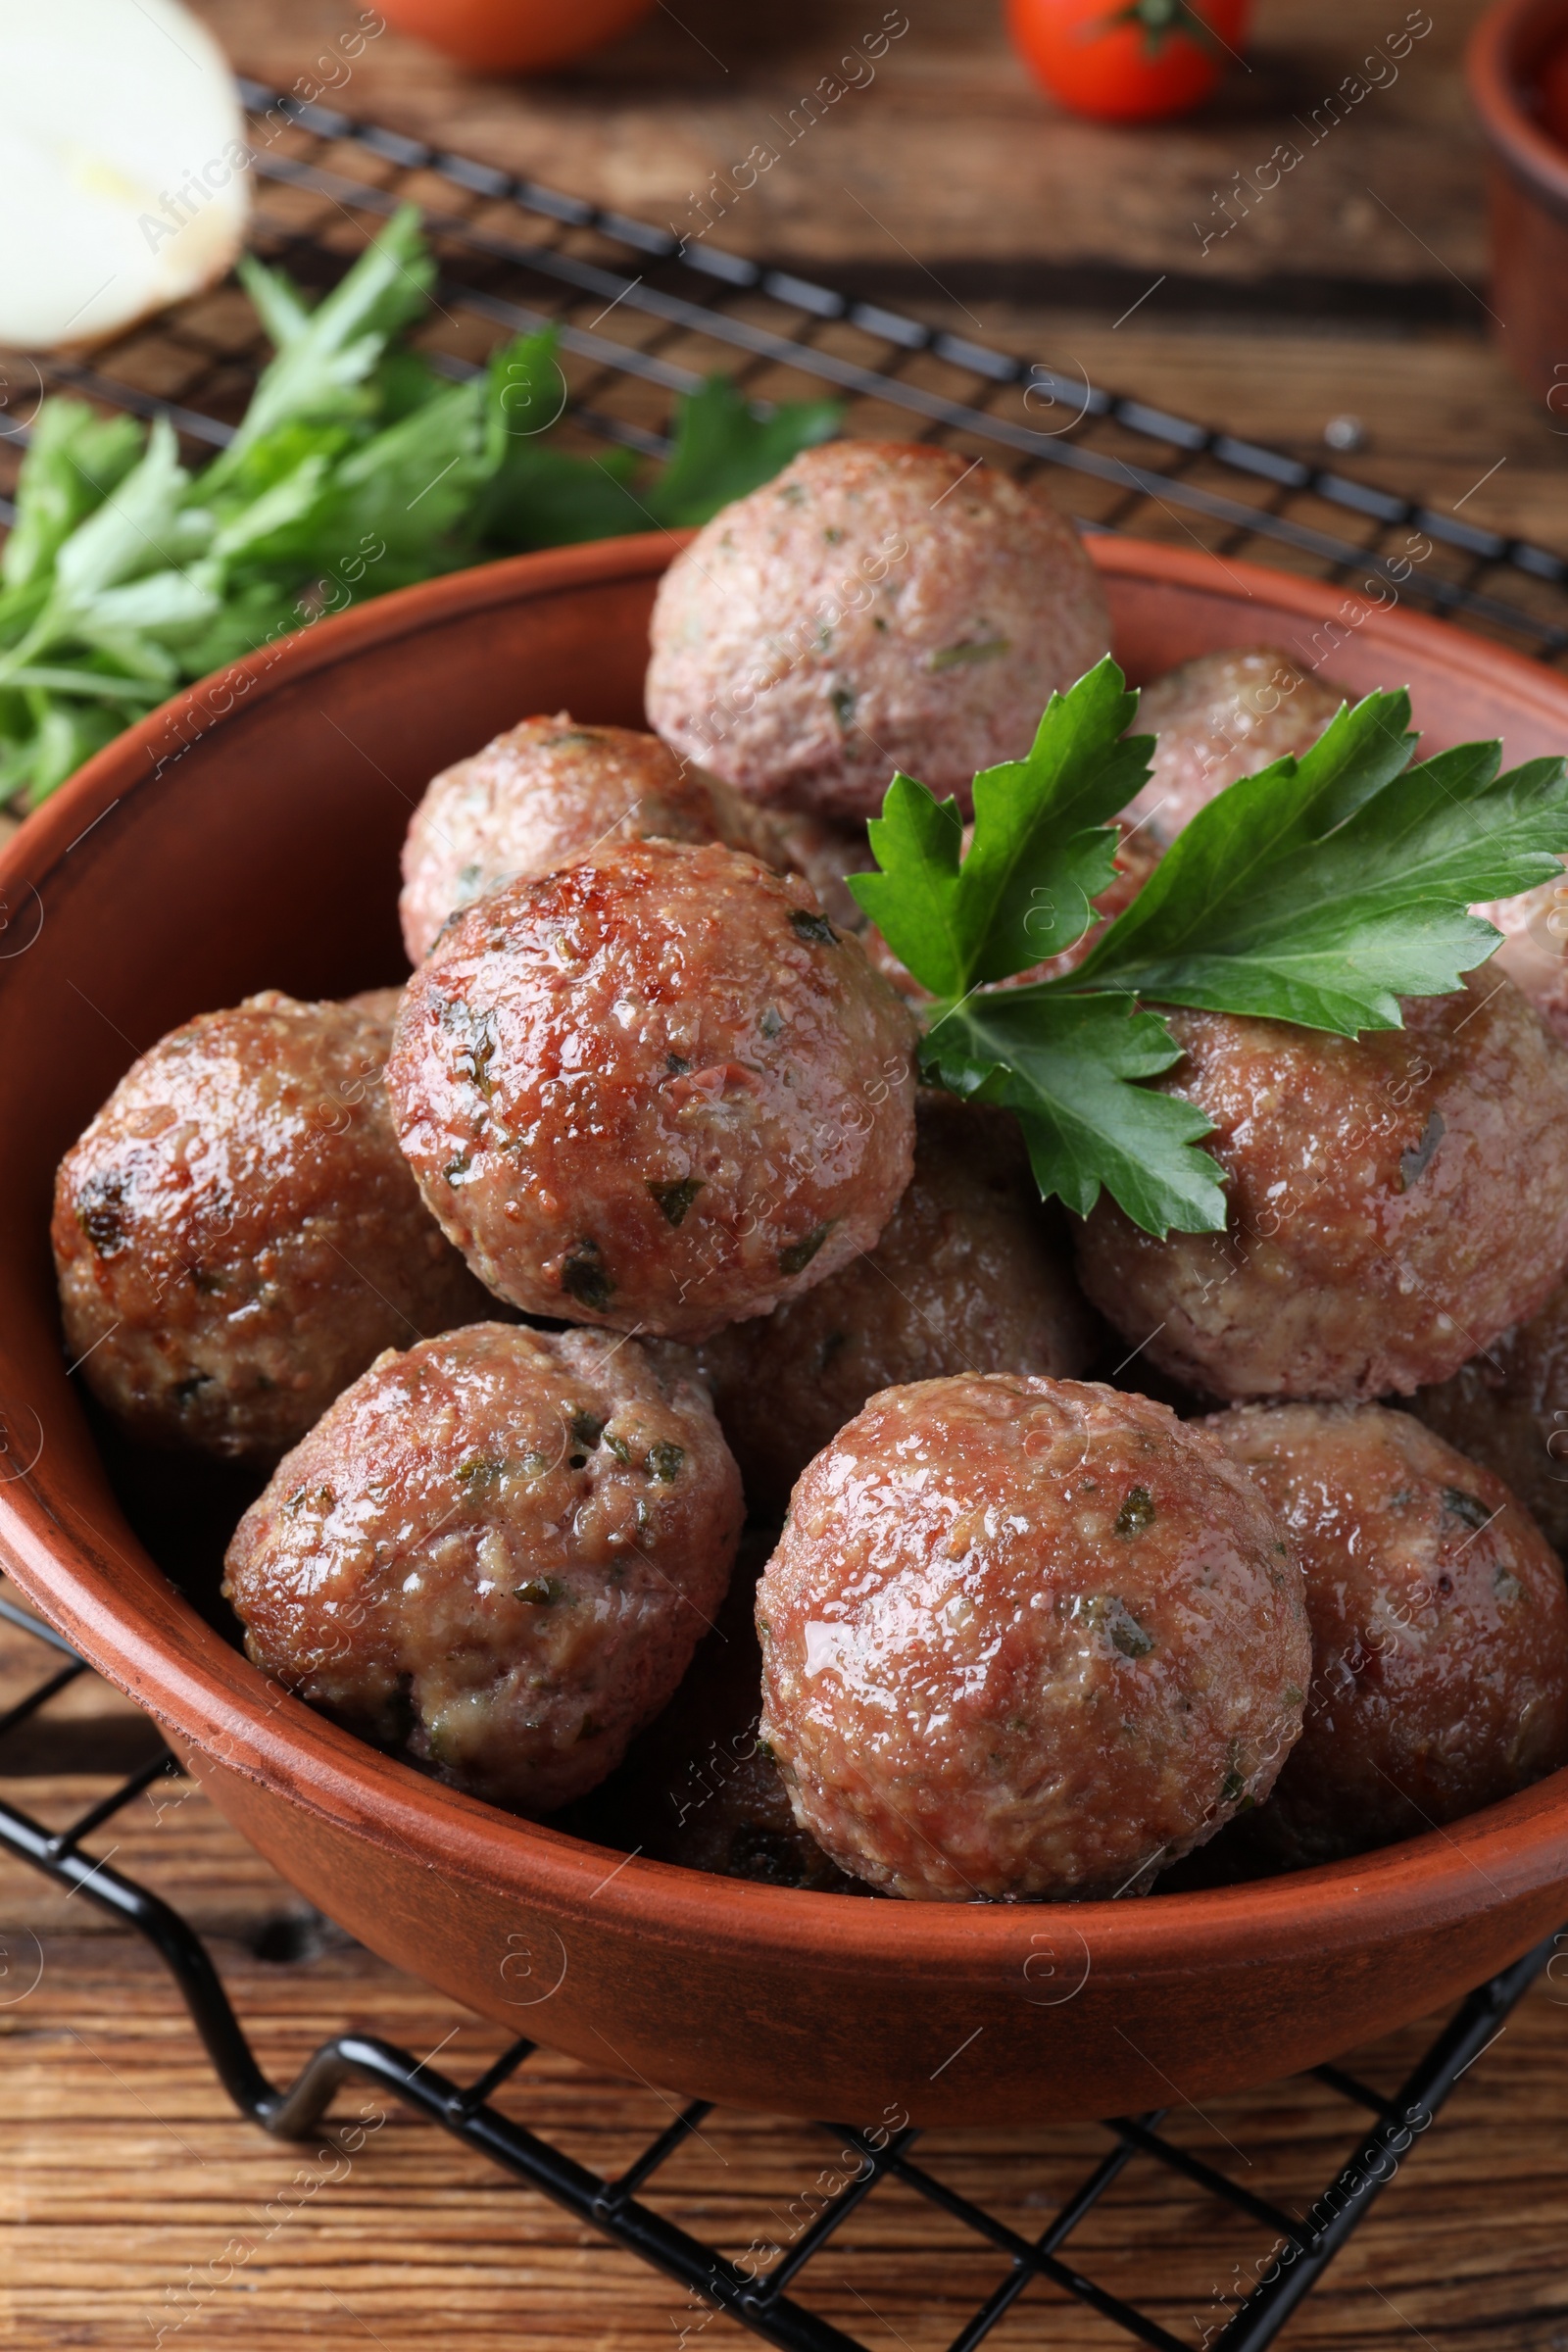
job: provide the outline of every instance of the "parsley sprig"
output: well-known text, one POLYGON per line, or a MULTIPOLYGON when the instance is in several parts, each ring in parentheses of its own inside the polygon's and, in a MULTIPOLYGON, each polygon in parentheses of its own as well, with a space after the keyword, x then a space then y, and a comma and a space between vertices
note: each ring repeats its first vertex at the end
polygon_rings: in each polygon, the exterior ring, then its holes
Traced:
POLYGON ((197 473, 186 470, 170 424, 101 417, 83 402, 56 395, 41 404, 19 476, 16 522, 0 558, 0 799, 35 806, 97 749, 177 688, 343 605, 502 554, 700 522, 839 428, 842 411, 833 400, 787 403, 760 413, 729 377, 714 376, 675 399, 669 459, 656 467, 626 449, 578 455, 556 433, 567 396, 553 327, 503 344, 481 371, 456 383, 409 338, 429 309, 436 270, 414 208, 402 208, 328 294, 313 304, 285 274, 247 258, 238 271, 274 351, 231 442, 197 473))
POLYGON ((1468 911, 1471 902, 1509 897, 1556 876, 1568 845, 1568 764, 1541 758, 1502 774, 1497 743, 1466 744, 1414 765, 1408 695, 1383 691, 1340 711, 1310 750, 1231 784, 1190 821, 1133 903, 1107 926, 1073 972, 1003 990, 996 986, 1077 943, 1094 919, 1090 902, 1111 879, 1117 833, 1107 822, 1148 780, 1154 738, 1127 735, 1139 700, 1108 657, 1046 710, 1029 756, 976 776, 974 833, 966 856, 959 808, 900 772, 869 831, 880 869, 849 885, 904 963, 935 997, 922 1048, 922 1074, 959 1095, 1007 1106, 1018 1115, 1041 1191, 1086 1215, 1104 1189, 1149 1232, 1222 1230, 1227 1208, 1219 1165, 1200 1145, 1210 1124, 1196 1105, 1144 1084, 1175 1065, 1181 1051, 1152 1003, 1281 1019, 1345 1035, 1402 1025, 1398 999, 1447 994, 1499 945, 1500 933, 1468 911))

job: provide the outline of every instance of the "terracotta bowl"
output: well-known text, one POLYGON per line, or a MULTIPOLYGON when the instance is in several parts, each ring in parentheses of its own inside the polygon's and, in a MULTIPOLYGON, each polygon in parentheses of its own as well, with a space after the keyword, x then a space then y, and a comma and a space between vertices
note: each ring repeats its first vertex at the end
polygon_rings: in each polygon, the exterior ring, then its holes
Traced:
MULTIPOLYGON (((218 1532, 201 1581, 175 1584, 133 1536, 64 1366, 45 1231, 55 1163, 131 1059, 176 1021, 271 984, 309 997, 385 982, 402 971, 394 914, 397 852, 410 808, 431 772, 527 711, 567 706, 588 719, 638 723, 650 603, 671 542, 646 538, 523 558, 388 597, 302 635, 122 736, 22 829, 0 864, 7 927, 0 940, 0 1558, 31 1600, 162 1724, 222 1812, 295 1886, 373 1949, 493 2019, 597 2063, 716 2100, 869 2125, 888 2113, 960 2123, 1102 2117, 1280 2077, 1452 1998, 1550 1932, 1568 1904, 1568 1774, 1429 1838, 1269 1884, 1055 1908, 880 1903, 721 1880, 598 1847, 453 1794, 337 1730, 260 1676, 226 1639, 210 1599, 218 1532)), ((1137 542, 1097 539, 1122 661, 1137 680, 1203 650, 1275 639, 1354 689, 1408 682, 1431 745, 1500 733, 1513 760, 1568 745, 1568 683, 1441 623, 1352 605, 1322 584, 1137 542)), ((174 1467, 195 1513, 201 1478, 174 1467)))
POLYGON ((1531 108, 1530 91, 1535 74, 1550 52, 1568 41, 1568 0, 1500 0, 1485 14, 1471 37, 1466 66, 1471 100, 1489 146, 1490 299, 1493 328, 1526 386, 1544 399, 1561 424, 1568 427, 1568 152, 1546 130, 1531 108))

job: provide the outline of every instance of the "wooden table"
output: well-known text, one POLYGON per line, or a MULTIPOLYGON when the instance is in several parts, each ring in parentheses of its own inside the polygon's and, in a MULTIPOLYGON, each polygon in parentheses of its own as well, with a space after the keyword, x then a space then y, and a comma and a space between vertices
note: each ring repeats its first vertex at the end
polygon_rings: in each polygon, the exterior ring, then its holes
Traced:
MULTIPOLYGON (((1568 467, 1553 420, 1516 385, 1487 340, 1481 166, 1457 74, 1472 0, 1442 8, 1391 85, 1371 92, 1230 235, 1201 246, 1220 192, 1264 160, 1407 12, 1403 0, 1262 0, 1251 66, 1198 122, 1138 135, 1064 122, 1038 100, 974 0, 914 0, 870 80, 791 140, 802 97, 885 17, 876 0, 662 1, 635 39, 545 86, 472 80, 387 32, 370 41, 331 102, 652 219, 687 224, 695 195, 765 140, 779 160, 714 225, 714 240, 962 323, 1158 404, 1314 456, 1329 418, 1353 413, 1367 435, 1358 469, 1568 551, 1568 467)), ((0 1868, 0 2341, 25 2346, 231 2343, 258 2352, 328 2335, 348 2346, 669 2347, 688 2318, 683 2296, 395 2107, 349 2165, 306 2163, 336 2176, 267 2239, 265 2216, 303 2161, 232 2118, 158 1962, 27 1872, 0 1868), (258 2247, 216 2284, 231 2240, 258 2247)), ((1549 2352, 1568 2345, 1567 1995, 1543 1986, 1528 1999, 1283 2339, 1296 2348, 1441 2342, 1450 2352, 1549 2352)), ((117 1863, 170 1894, 203 1930, 274 2075, 348 2023, 388 2035, 466 2078, 497 2051, 499 2034, 330 1931, 192 1794, 160 1789, 117 1826, 117 1863)), ((825 2266, 825 2309, 877 2352, 937 2352, 997 2271, 947 2242, 925 2209, 888 2200, 825 2266)), ((1195 2347, 1254 2240, 1175 2182, 1143 2172, 1096 2221, 1081 2257, 1111 2287, 1162 2286, 1149 2308, 1195 2347)), ((1348 2138, 1343 2110, 1296 2083, 1180 2119, 1186 2144, 1284 2201, 1314 2195, 1348 2138)), ((739 2117, 716 2124, 672 2182, 671 2211, 699 2232, 743 2246, 822 2158, 801 2130, 739 2117)), ((86 1721, 75 1748, 45 1718, 6 1752, 0 1794, 62 1821, 133 1761, 146 1735, 126 1705, 94 1685, 62 1703, 86 1721)), ((514 2111, 606 2166, 662 2123, 660 2096, 560 2059, 506 2095, 514 2111)), ((341 75, 333 45, 355 20, 340 0, 197 0, 242 69, 281 85, 341 75)), ((996 2132, 940 2135, 947 2175, 1035 2220, 1100 2149, 1095 2133, 996 2132)), ((994 2339, 1021 2349, 1120 2341, 1079 2307, 1028 2296, 994 2339)), ((1429 2020, 1356 2061, 1389 2084, 1421 2048, 1429 2020)), ((0 1693, 22 1660, 0 1643, 0 1693)))

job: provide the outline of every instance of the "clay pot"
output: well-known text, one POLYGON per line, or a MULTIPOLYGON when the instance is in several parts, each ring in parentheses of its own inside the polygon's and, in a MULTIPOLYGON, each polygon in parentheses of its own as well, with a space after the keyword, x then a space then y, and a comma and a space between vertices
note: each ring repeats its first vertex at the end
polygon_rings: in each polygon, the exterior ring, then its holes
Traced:
MULTIPOLYGON (((293 1884, 377 1952, 513 2030, 682 2092, 873 2126, 889 2114, 967 2124, 1106 2116, 1207 2095, 1300 2069, 1457 1996, 1557 1925, 1568 1872, 1568 1775, 1433 1835, 1349 1862, 1264 1884, 1068 1906, 919 1906, 733 1882, 597 1847, 453 1793, 360 1743, 265 1680, 142 1548, 111 1485, 64 1364, 45 1231, 55 1163, 136 1053, 183 1018, 272 984, 302 995, 342 993, 398 976, 397 852, 410 809, 429 775, 530 710, 639 724, 650 603, 675 542, 653 536, 526 557, 395 594, 319 625, 184 697, 112 744, 22 829, 0 862, 0 1557, 29 1599, 162 1724, 221 1810, 293 1884)), ((1119 655, 1136 681, 1202 651, 1273 638, 1354 689, 1408 681, 1431 747, 1500 733, 1515 761, 1568 744, 1568 682, 1447 626, 1393 610, 1348 622, 1341 589, 1190 553, 1104 537, 1090 542, 1109 594, 1119 655)))
POLYGON ((1489 301, 1494 333, 1527 388, 1545 400, 1564 427, 1568 429, 1568 154, 1531 111, 1531 81, 1545 57, 1568 41, 1568 0, 1499 0, 1477 24, 1469 45, 1465 70, 1473 105, 1488 142, 1491 267, 1489 301))

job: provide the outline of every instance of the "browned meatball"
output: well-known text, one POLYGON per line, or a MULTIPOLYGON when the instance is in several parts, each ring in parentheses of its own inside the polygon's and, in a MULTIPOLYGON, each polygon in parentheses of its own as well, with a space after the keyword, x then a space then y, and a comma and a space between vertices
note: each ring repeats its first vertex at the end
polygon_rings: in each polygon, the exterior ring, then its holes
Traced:
POLYGON ((878 1390, 951 1373, 1011 1372, 1076 1378, 1088 1363, 1095 1328, 1073 1279, 1064 1234, 1041 1202, 1021 1136, 1011 1116, 925 1091, 918 1101, 913 1177, 874 1250, 768 1316, 732 1325, 704 1345, 701 1360, 755 1511, 782 1512, 795 1480, 808 1462, 878 1390))
POLYGON ((411 819, 403 851, 402 928, 411 963, 420 962, 448 915, 514 877, 547 872, 602 842, 657 837, 696 844, 718 838, 712 805, 704 780, 676 760, 657 737, 625 728, 581 724, 565 712, 524 719, 477 753, 435 776, 411 819))
POLYGON ((409 985, 387 1074, 401 1140, 434 1213, 493 1290, 535 1312, 694 1341, 809 1288, 875 1243, 908 1178, 912 1157, 913 1020, 856 942, 833 929, 804 880, 775 875, 739 852, 651 842, 612 845, 551 876, 515 881, 457 919, 409 985))
POLYGON ((785 1782, 760 1732, 761 1663, 754 1617, 756 1581, 771 1542, 755 1531, 744 1537, 729 1591, 669 1706, 634 1742, 615 1773, 557 1825, 597 1843, 726 1877, 858 1895, 869 1893, 863 1884, 841 1873, 795 1820, 785 1782))
POLYGON ((1168 1018, 1186 1058, 1159 1084, 1201 1107, 1216 1125, 1206 1142, 1228 1178, 1229 1223, 1225 1233, 1148 1236, 1105 1197, 1078 1231, 1079 1274, 1091 1300, 1156 1364, 1189 1386, 1219 1397, 1304 1396, 1369 1398, 1438 1381, 1536 1306, 1568 1254, 1568 1056, 1506 979, 1484 969, 1451 997, 1407 1001, 1404 1027, 1348 1039, 1282 1023, 1180 1010, 1168 1018))
POLYGON ((1505 935, 1494 960, 1536 1007, 1554 1035, 1568 1044, 1568 878, 1547 882, 1508 900, 1476 905, 1470 911, 1494 924, 1505 935))
MULTIPOLYGON (((1003 987, 1016 987, 1061 977, 1081 965, 1111 920, 1131 904, 1155 868, 1162 852, 1145 833, 1135 833, 1123 825, 1114 859, 1115 870, 1111 883, 1091 902, 1094 915, 1082 937, 1069 948, 997 984, 1003 987)), ((917 983, 875 926, 867 924, 863 933, 867 955, 897 989, 913 1003, 931 1002, 929 993, 917 983)), ((962 853, 967 857, 973 828, 966 827, 962 853)))
POLYGON ((995 1375, 948 1378, 882 1392, 812 1462, 798 1484, 781 1541, 759 1585, 758 1621, 764 1650, 762 1734, 786 1771, 799 1820, 841 1866, 894 1892, 926 1899, 1116 1894, 1145 1886, 1155 1869, 1210 1837, 1245 1800, 1265 1795, 1298 1729, 1311 1657, 1299 1574, 1264 1495, 1208 1436, 1149 1399, 1095 1386, 995 1375))
POLYGON ((1106 652, 1111 638, 1103 593, 1074 529, 1047 501, 987 465, 933 447, 845 440, 804 453, 771 482, 717 514, 663 576, 656 606, 646 702, 652 723, 676 749, 756 799, 841 817, 875 815, 895 767, 905 767, 940 794, 958 793, 967 808, 974 771, 1026 753, 1051 693, 1068 686, 1106 652))
POLYGON ((335 1721, 473 1793, 523 1812, 547 1812, 593 1788, 671 1694, 727 1588, 742 1517, 739 1476, 700 1386, 664 1379, 634 1343, 583 1332, 548 1335, 489 1322, 378 1358, 283 1462, 240 1524, 228 1551, 225 1592, 244 1624, 252 1661, 335 1721))
POLYGON ((1145 824, 1157 843, 1167 846, 1200 808, 1238 777, 1253 774, 1286 754, 1301 755, 1314 742, 1346 699, 1341 689, 1302 670, 1277 648, 1264 647, 1203 655, 1186 662, 1143 690, 1133 733, 1158 735, 1151 779, 1124 813, 1134 824, 1145 824))
POLYGON ((1568 1761, 1568 1598, 1560 1563, 1506 1486, 1406 1414, 1372 1405, 1298 1404, 1234 1408, 1201 1424, 1257 1483, 1284 1523, 1304 1573, 1314 1662, 1304 1731, 1249 1835, 1278 1858, 1297 1866, 1346 1856, 1442 1825, 1507 1796, 1568 1761))
POLYGON ((1498 1336, 1446 1382, 1417 1391, 1411 1408, 1430 1428, 1500 1477, 1535 1518, 1557 1551, 1568 1554, 1568 1280, 1560 1279, 1534 1315, 1498 1336))
POLYGON ((136 1062, 59 1167, 52 1234, 69 1351, 98 1397, 142 1439, 263 1463, 277 1459, 381 1349, 497 1311, 428 1214, 396 1142, 382 1079, 397 991, 380 991, 347 1004, 299 1003, 273 991, 183 1024, 136 1062))

